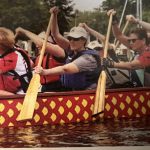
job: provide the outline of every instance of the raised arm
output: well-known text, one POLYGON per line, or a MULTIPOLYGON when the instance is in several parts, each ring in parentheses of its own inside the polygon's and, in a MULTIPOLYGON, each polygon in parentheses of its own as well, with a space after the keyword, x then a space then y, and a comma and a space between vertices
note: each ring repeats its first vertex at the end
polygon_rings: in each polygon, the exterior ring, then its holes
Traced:
POLYGON ((53 7, 50 9, 51 17, 52 20, 51 21, 52 25, 51 23, 51 33, 55 40, 58 45, 64 49, 68 49, 69 45, 69 41, 60 34, 58 24, 57 16, 59 11, 58 7, 54 6, 56 7, 53 7))
MULTIPOLYGON (((27 30, 20 27, 19 26, 16 30, 16 34, 22 34, 26 36, 34 42, 37 46, 41 48, 43 44, 44 40, 44 39, 41 38, 37 35, 27 30)), ((57 57, 65 57, 65 54, 63 49, 57 45, 55 45, 49 42, 47 42, 46 49, 46 51, 57 57)))
POLYGON ((116 16, 116 11, 115 11, 112 9, 108 11, 107 14, 108 15, 110 15, 112 12, 113 16, 112 27, 113 33, 116 39, 120 41, 120 43, 124 44, 126 47, 130 48, 130 43, 128 42, 128 38, 123 34, 122 33, 118 25, 118 20, 116 16))
POLYGON ((140 25, 145 29, 148 31, 150 31, 150 23, 148 23, 144 21, 140 20, 136 18, 132 15, 127 15, 126 18, 128 20, 132 23, 135 23, 140 25))
POLYGON ((80 23, 79 26, 83 27, 85 30, 95 37, 96 37, 97 40, 98 38, 99 42, 100 40, 103 45, 104 47, 105 40, 105 36, 91 28, 85 23, 80 23))

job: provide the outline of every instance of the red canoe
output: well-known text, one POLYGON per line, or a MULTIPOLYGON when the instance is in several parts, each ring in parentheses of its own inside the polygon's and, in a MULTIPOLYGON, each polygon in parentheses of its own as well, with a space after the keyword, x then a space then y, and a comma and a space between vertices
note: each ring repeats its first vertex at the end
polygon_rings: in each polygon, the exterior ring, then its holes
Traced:
MULTIPOLYGON (((48 93, 40 93, 37 100, 33 118, 32 120, 20 121, 15 120, 19 114, 23 101, 25 95, 19 95, 0 97, 0 127, 18 126, 39 125, 49 124, 53 125, 57 124, 70 123, 85 121, 91 121, 96 119, 92 117, 92 113, 94 101, 95 91, 91 90, 92 91, 79 91, 48 93)), ((105 118, 130 118, 137 117, 150 116, 150 88, 130 88, 126 89, 120 89, 106 90, 105 101, 105 108, 104 113, 102 117, 105 118)))

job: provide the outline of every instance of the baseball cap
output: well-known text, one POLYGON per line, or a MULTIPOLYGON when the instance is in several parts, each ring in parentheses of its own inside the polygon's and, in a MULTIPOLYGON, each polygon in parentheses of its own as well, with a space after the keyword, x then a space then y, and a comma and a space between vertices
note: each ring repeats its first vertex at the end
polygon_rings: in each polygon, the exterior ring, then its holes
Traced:
POLYGON ((96 41, 91 41, 87 46, 87 48, 92 49, 94 49, 98 47, 101 48, 103 47, 103 45, 99 43, 99 42, 95 40, 96 41))
POLYGON ((67 37, 80 38, 82 37, 88 40, 89 38, 89 33, 82 27, 78 27, 80 26, 76 27, 73 27, 68 34, 67 37))
MULTIPOLYGON (((46 35, 45 31, 43 31, 37 35, 39 36, 39 37, 43 39, 45 39, 46 35)), ((52 40, 51 36, 48 37, 48 42, 53 43, 53 38, 52 40)))

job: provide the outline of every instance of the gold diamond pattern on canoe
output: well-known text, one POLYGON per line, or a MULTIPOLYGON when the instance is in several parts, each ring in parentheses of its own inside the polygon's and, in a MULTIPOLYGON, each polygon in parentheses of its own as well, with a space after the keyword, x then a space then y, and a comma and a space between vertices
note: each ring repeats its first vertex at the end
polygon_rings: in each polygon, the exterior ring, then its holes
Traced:
POLYGON ((37 113, 34 117, 34 119, 36 123, 39 122, 40 118, 40 117, 37 113))
POLYGON ((121 110, 124 110, 125 106, 124 103, 121 102, 120 106, 121 110))
POLYGON ((136 114, 136 117, 140 117, 140 115, 138 114, 136 114))
POLYGON ((1 113, 4 109, 6 107, 2 104, 0 104, 0 111, 1 113))
POLYGON ((93 100, 94 98, 94 96, 90 96, 90 99, 93 100))
POLYGON ((14 124, 10 122, 8 125, 10 128, 10 126, 14 126, 14 124))
POLYGON ((131 108, 129 108, 127 112, 129 115, 130 117, 133 113, 133 112, 131 108))
POLYGON ((71 120, 72 120, 73 116, 72 113, 69 112, 67 116, 68 119, 71 120))
POLYGON ((60 124, 64 124, 65 122, 65 121, 61 119, 60 122, 60 124))
POLYGON ((139 107, 139 104, 135 101, 133 105, 136 109, 139 107))
POLYGON ((43 122, 44 126, 45 125, 49 123, 46 121, 43 122))
POLYGON ((116 109, 114 109, 113 113, 116 118, 118 115, 118 110, 116 109))
POLYGON ((56 116, 53 112, 51 116, 52 121, 55 121, 56 120, 56 116))
POLYGON ((36 100, 35 106, 35 110, 37 110, 39 108, 39 104, 36 100))
POLYGON ((0 125, 1 125, 5 122, 5 118, 2 116, 0 116, 0 125))
POLYGON ((94 104, 93 106, 93 103, 90 107, 90 110, 93 111, 94 104))
POLYGON ((105 99, 109 98, 108 97, 108 95, 105 95, 105 99))
POLYGON ((60 102, 63 101, 63 98, 58 98, 58 99, 60 102))
POLYGON ((50 106, 53 110, 54 109, 56 105, 57 104, 53 101, 50 102, 50 106))
POLYGON ((97 119, 94 117, 92 117, 92 121, 95 121, 97 119))
POLYGON ((89 113, 88 113, 85 111, 83 115, 83 116, 86 120, 89 116, 89 113))
POLYGON ((42 99, 43 102, 46 102, 48 100, 46 99, 42 99))
POLYGON ((146 111, 145 107, 142 107, 142 113, 145 114, 146 114, 146 111))
POLYGON ((120 99, 123 95, 124 94, 119 94, 120 99))
POLYGON ((137 94, 138 93, 135 93, 131 94, 135 97, 137 94))
POLYGON ((22 104, 18 102, 16 106, 17 110, 20 111, 22 106, 22 104))
POLYGON ((107 111, 109 111, 111 107, 109 107, 111 106, 107 103, 105 107, 107 111))
POLYGON ((80 119, 79 118, 75 121, 80 122, 80 119))
POLYGON ((72 104, 72 103, 69 99, 66 104, 68 108, 71 108, 72 104))
POLYGON ((27 120, 26 125, 30 126, 32 124, 28 121, 27 120))
POLYGON ((131 100, 129 96, 126 97, 126 101, 129 105, 131 101, 131 100))
POLYGON ((141 95, 140 98, 139 98, 142 103, 144 102, 144 97, 145 96, 141 95))
POLYGON ((87 105, 87 100, 83 99, 82 104, 85 108, 87 105))
POLYGON ((80 107, 77 105, 75 108, 76 113, 78 114, 80 111, 80 107))
POLYGON ((14 115, 14 111, 11 109, 9 109, 9 111, 7 113, 9 117, 12 117, 14 115))
POLYGON ((150 100, 148 100, 147 104, 150 109, 150 100))
POLYGON ((42 112, 44 115, 45 117, 48 113, 48 110, 45 106, 42 110, 42 112))
POLYGON ((79 99, 79 97, 75 97, 75 100, 78 101, 79 99))
POLYGON ((112 102, 115 106, 117 104, 117 100, 114 96, 112 99, 112 102))
POLYGON ((14 102, 11 100, 9 100, 8 103, 11 104, 14 102))
POLYGON ((64 109, 61 105, 58 110, 61 115, 64 113, 64 109))

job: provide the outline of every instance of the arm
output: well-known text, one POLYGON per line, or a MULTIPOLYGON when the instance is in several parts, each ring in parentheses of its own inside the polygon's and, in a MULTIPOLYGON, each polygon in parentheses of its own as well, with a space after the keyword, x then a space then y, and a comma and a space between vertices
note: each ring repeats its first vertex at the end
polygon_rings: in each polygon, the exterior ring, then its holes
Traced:
POLYGON ((148 23, 144 21, 140 20, 136 18, 132 15, 128 15, 127 14, 126 19, 133 23, 135 23, 140 25, 147 30, 150 31, 150 23, 148 23))
MULTIPOLYGON (((42 47, 44 40, 37 35, 27 30, 20 27, 16 29, 16 34, 22 34, 26 36, 34 42, 38 47, 42 48, 42 47)), ((46 51, 57 57, 65 57, 65 54, 63 49, 57 45, 55 45, 51 43, 47 42, 46 49, 46 51)))
POLYGON ((114 61, 114 66, 115 68, 124 69, 140 69, 145 67, 139 62, 141 61, 138 60, 134 60, 130 62, 123 62, 115 63, 114 61))
POLYGON ((54 7, 50 9, 51 17, 52 21, 50 22, 52 22, 51 27, 51 33, 55 40, 58 45, 64 49, 68 49, 69 45, 69 41, 60 34, 59 30, 57 17, 58 11, 59 11, 57 7, 54 7))
POLYGON ((104 45, 106 37, 105 39, 105 36, 91 28, 85 23, 80 23, 79 26, 83 27, 85 30, 95 37, 100 41, 102 41, 100 42, 104 45))
POLYGON ((141 60, 136 59, 130 62, 124 62, 122 61, 118 63, 113 61, 114 60, 112 60, 108 58, 103 58, 102 61, 102 66, 106 67, 107 69, 107 67, 112 68, 127 69, 127 70, 136 69, 140 69, 144 68, 144 65, 139 61, 141 60))
POLYGON ((110 15, 112 12, 113 16, 112 27, 113 33, 116 38, 117 39, 123 44, 129 48, 131 47, 129 41, 128 43, 127 37, 123 34, 122 33, 118 25, 118 21, 116 17, 116 10, 115 12, 112 8, 111 10, 109 10, 107 14, 110 15))
POLYGON ((15 95, 15 94, 4 90, 0 90, 0 96, 7 96, 5 95, 10 96, 8 95, 12 96, 10 95, 15 95))
POLYGON ((78 73, 79 71, 78 67, 73 63, 70 63, 63 66, 59 66, 51 69, 44 69, 41 67, 35 67, 35 72, 40 74, 41 75, 54 75, 69 74, 78 73))

